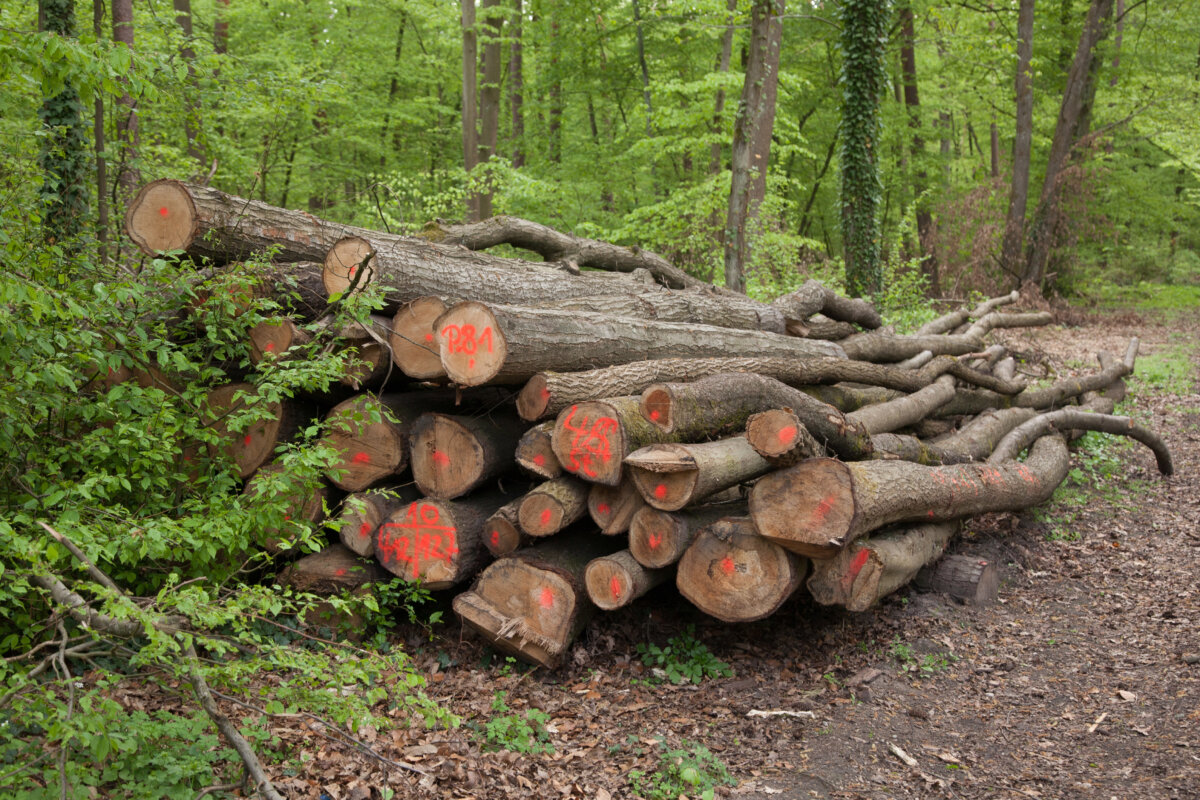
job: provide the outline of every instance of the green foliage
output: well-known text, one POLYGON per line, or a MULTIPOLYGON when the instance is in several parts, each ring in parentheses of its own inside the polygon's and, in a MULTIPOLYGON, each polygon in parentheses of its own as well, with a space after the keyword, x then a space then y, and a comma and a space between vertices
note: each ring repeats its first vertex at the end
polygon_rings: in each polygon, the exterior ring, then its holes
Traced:
POLYGON ((689 625, 683 634, 670 638, 666 647, 650 644, 638 644, 637 650, 645 666, 663 671, 666 680, 677 685, 685 681, 698 685, 704 678, 730 677, 734 673, 728 664, 716 658, 701 641, 694 637, 694 626, 689 625))
POLYGON ((912 646, 904 642, 897 636, 893 640, 890 649, 891 655, 897 662, 902 672, 921 677, 930 677, 938 673, 949 669, 952 664, 957 661, 957 657, 949 653, 930 653, 919 656, 915 652, 912 646))
POLYGON ((550 719, 549 715, 537 708, 529 708, 521 715, 512 712, 506 701, 507 691, 496 691, 490 708, 495 715, 481 726, 474 725, 475 732, 482 740, 486 749, 497 750, 503 749, 519 753, 554 753, 554 747, 550 740, 550 734, 546 727, 550 719))
POLYGON ((667 749, 665 741, 660 738, 658 744, 659 768, 649 774, 641 770, 632 770, 629 774, 629 785, 635 796, 647 800, 675 800, 682 796, 713 800, 716 786, 734 786, 737 782, 730 774, 726 766, 702 744, 695 744, 682 739, 680 748, 667 749))
POLYGON ((426 615, 420 614, 420 607, 430 602, 432 598, 430 591, 416 582, 401 578, 395 578, 389 581, 373 583, 369 594, 345 597, 346 601, 359 610, 364 620, 366 628, 374 631, 371 643, 373 648, 386 652, 390 648, 389 635, 399 627, 401 618, 406 619, 409 624, 423 627, 429 639, 433 637, 433 626, 441 622, 442 612, 436 611, 426 615))

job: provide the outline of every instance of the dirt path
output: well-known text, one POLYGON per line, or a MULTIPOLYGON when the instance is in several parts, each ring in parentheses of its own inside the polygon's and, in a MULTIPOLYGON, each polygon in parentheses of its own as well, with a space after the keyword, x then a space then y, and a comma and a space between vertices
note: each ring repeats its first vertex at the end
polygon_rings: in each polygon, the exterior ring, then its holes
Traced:
MULTIPOLYGON (((973 519, 952 549, 994 560, 1002 570, 1001 602, 991 607, 965 607, 942 597, 902 591, 868 614, 853 614, 815 606, 800 596, 768 620, 751 625, 725 626, 693 610, 667 587, 633 607, 593 622, 567 666, 554 673, 526 674, 449 625, 444 638, 422 645, 417 659, 431 675, 431 690, 457 712, 479 720, 540 709, 546 713, 554 754, 484 752, 470 731, 406 732, 380 752, 420 764, 433 775, 420 783, 356 758, 312 762, 307 785, 332 797, 368 797, 353 785, 390 785, 398 797, 630 797, 629 772, 655 772, 671 762, 662 752, 701 743, 726 765, 738 785, 716 789, 717 798, 1200 798, 1200 394, 1168 394, 1160 387, 1135 378, 1125 412, 1144 418, 1167 439, 1175 458, 1177 477, 1159 478, 1150 452, 1134 444, 1089 444, 1089 458, 1075 457, 1075 483, 1038 511, 973 519), (689 626, 714 656, 732 665, 735 675, 690 685, 649 685, 636 646, 685 636, 689 626), (798 716, 750 717, 752 710, 797 712, 798 716), (497 690, 509 710, 492 711, 497 690)), ((1091 363, 1098 348, 1122 353, 1128 335, 1140 335, 1144 357, 1200 332, 1200 313, 1167 324, 1107 317, 1076 328, 1022 332, 1010 341, 1015 350, 1048 358, 1059 370, 1091 363)))

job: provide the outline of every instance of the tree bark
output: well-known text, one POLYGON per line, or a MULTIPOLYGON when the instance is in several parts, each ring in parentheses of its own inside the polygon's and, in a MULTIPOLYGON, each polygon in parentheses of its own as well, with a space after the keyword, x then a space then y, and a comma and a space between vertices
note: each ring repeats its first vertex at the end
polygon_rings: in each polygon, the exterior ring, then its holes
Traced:
POLYGON ((860 298, 850 298, 839 295, 815 280, 809 279, 797 290, 782 296, 773 302, 782 311, 787 319, 801 321, 819 312, 832 319, 854 323, 865 329, 875 329, 882 326, 882 318, 872 304, 860 298))
POLYGON ((525 495, 518 510, 518 521, 521 529, 531 536, 542 538, 556 534, 587 514, 587 504, 590 486, 586 483, 567 474, 538 485, 525 495))
MULTIPOLYGON (((498 139, 501 98, 501 36, 504 18, 500 0, 482 0, 480 6, 484 22, 483 55, 483 82, 480 92, 480 107, 481 127, 480 131, 478 164, 486 165, 495 154, 498 139)), ((492 216, 493 180, 485 172, 478 187, 476 199, 477 219, 486 219, 492 216)))
POLYGON ((625 465, 635 485, 648 505, 663 511, 675 511, 698 503, 718 492, 765 474, 773 468, 770 462, 760 456, 742 435, 726 439, 696 444, 658 444, 639 449, 625 458, 625 465))
POLYGON ((688 508, 675 512, 668 512, 644 506, 634 515, 629 528, 629 550, 638 562, 649 568, 663 568, 675 563, 681 558, 701 530, 724 517, 745 515, 745 503, 722 503, 688 508))
POLYGON ((911 2, 906 2, 898 8, 901 42, 900 49, 904 104, 908 114, 910 128, 913 132, 911 142, 913 169, 913 193, 916 198, 916 219, 922 271, 928 281, 927 290, 931 296, 941 295, 939 267, 931 239, 933 220, 924 197, 927 175, 920 163, 924 158, 925 144, 921 134, 920 103, 916 71, 914 18, 911 2))
POLYGON ((499 650, 516 656, 530 663, 550 669, 561 664, 569 646, 596 609, 587 594, 584 579, 585 567, 590 561, 618 550, 619 542, 612 538, 579 532, 572 535, 558 536, 500 559, 483 571, 473 589, 456 597, 453 603, 455 613, 499 650))
POLYGON ((986 460, 1002 437, 1011 429, 1036 415, 1034 409, 1010 408, 1001 410, 990 410, 980 414, 955 434, 937 441, 924 441, 915 436, 886 433, 877 434, 872 437, 875 458, 896 458, 926 465, 946 465, 986 460))
POLYGON ((915 581, 918 588, 922 591, 942 592, 962 602, 972 605, 989 605, 996 601, 1000 584, 999 570, 993 562, 965 554, 947 555, 936 563, 927 564, 917 575, 915 581))
POLYGON ((912 425, 926 417, 930 412, 950 401, 956 394, 953 376, 943 375, 933 383, 917 392, 892 401, 867 406, 846 415, 846 419, 860 426, 872 435, 892 431, 912 425))
POLYGON ((1012 179, 1007 217, 999 264, 1009 274, 1015 276, 1022 274, 1025 217, 1028 199, 1033 123, 1033 79, 1031 66, 1034 17, 1034 0, 1019 0, 1017 28, 1017 65, 1015 79, 1016 115, 1012 179))
POLYGON ((652 137, 653 125, 653 111, 650 87, 650 80, 645 51, 644 33, 638 0, 632 0, 632 9, 636 33, 636 51, 641 74, 643 93, 643 98, 646 110, 646 138, 652 137))
POLYGON ((704 613, 726 622, 750 622, 765 618, 776 611, 798 588, 807 570, 807 561, 759 536, 749 518, 727 517, 702 529, 679 561, 675 580, 680 593, 704 613))
POLYGON ((815 558, 831 558, 857 537, 890 523, 908 521, 945 521, 990 511, 1019 510, 1045 501, 1065 476, 1070 462, 1065 443, 1060 437, 1050 436, 1039 440, 1025 463, 1011 462, 930 467, 899 461, 874 461, 847 463, 831 459, 813 459, 766 476, 752 488, 748 502, 753 523, 765 538, 797 553, 815 558))
POLYGON ((595 559, 588 563, 585 572, 585 583, 590 599, 602 610, 611 611, 628 605, 671 577, 671 569, 649 569, 634 559, 629 550, 625 549, 612 554, 595 559))
POLYGON ((554 421, 547 421, 529 429, 523 434, 516 447, 515 459, 517 464, 531 474, 543 480, 553 480, 563 473, 562 467, 552 448, 552 438, 554 427, 554 421))
MULTIPOLYGON (((478 164, 479 152, 478 138, 477 49, 476 15, 475 0, 460 0, 462 40, 462 85, 461 100, 462 146, 465 172, 470 176, 478 164)), ((469 192, 466 201, 467 220, 474 221, 480 219, 477 193, 469 192)))
POLYGON ((524 429, 514 413, 506 409, 496 409, 483 416, 467 416, 432 413, 423 414, 413 425, 410 437, 413 477, 418 487, 428 496, 448 500, 467 494, 486 481, 516 469, 514 451, 524 429))
POLYGON ((519 383, 546 369, 583 369, 674 356, 757 355, 801 357, 842 355, 842 349, 834 343, 788 337, 765 332, 727 329, 693 324, 639 320, 594 315, 582 316, 576 312, 523 308, 468 302, 451 307, 436 323, 441 335, 439 343, 443 366, 452 381, 466 387, 489 383, 519 383))
POLYGON ((850 359, 877 362, 897 362, 928 351, 936 355, 962 355, 978 351, 983 345, 979 337, 962 335, 890 336, 873 333, 861 333, 839 342, 850 359))
MULTIPOLYGON (((722 145, 719 139, 723 131, 723 118, 725 103, 725 88, 721 86, 716 90, 712 130, 715 140, 710 147, 710 157, 709 172, 711 176, 720 172, 722 167, 722 145)), ((722 37, 721 51, 717 63, 717 72, 723 75, 729 74, 734 32, 734 18, 737 8, 737 0, 727 0, 727 22, 722 37)))
POLYGON ((590 517, 604 535, 617 535, 628 532, 635 515, 642 509, 646 507, 645 502, 632 481, 627 475, 614 487, 596 483, 592 484, 588 499, 588 509, 590 517))
POLYGON ((392 574, 410 581, 419 582, 422 587, 435 591, 449 588, 473 576, 492 559, 486 545, 485 522, 509 499, 503 493, 492 491, 453 501, 425 498, 411 503, 385 520, 376 531, 375 554, 380 564, 392 574))
MULTIPOLYGON (((140 127, 137 103, 129 93, 126 84, 123 88, 118 103, 126 109, 124 116, 118 115, 117 126, 117 137, 120 142, 121 148, 117 172, 117 183, 126 198, 133 195, 141 182, 140 171, 137 166, 140 146, 140 127)), ((111 9, 113 28, 113 40, 125 45, 132 53, 134 45, 133 9, 132 0, 112 0, 111 9)))
MULTIPOLYGON (((189 91, 196 91, 195 52, 192 45, 193 31, 191 0, 172 0, 176 14, 176 22, 180 27, 183 37, 180 54, 187 66, 189 91)), ((186 113, 184 128, 187 143, 186 152, 196 163, 199 169, 203 169, 205 165, 204 153, 199 144, 198 109, 194 99, 189 98, 185 105, 186 113)))

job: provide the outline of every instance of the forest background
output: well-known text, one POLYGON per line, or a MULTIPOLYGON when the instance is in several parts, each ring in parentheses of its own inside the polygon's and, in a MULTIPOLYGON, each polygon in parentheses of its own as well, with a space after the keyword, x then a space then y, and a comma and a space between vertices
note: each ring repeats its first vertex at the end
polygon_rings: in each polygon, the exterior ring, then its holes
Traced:
MULTIPOLYGON (((178 306, 186 269, 167 259, 139 259, 119 231, 125 204, 143 181, 191 176, 223 190, 346 223, 412 233, 431 220, 514 214, 574 233, 654 250, 704 280, 738 282, 727 267, 741 264, 749 293, 768 298, 812 277, 876 299, 901 325, 933 309, 926 299, 997 293, 1025 281, 1071 296, 1129 283, 1193 285, 1200 279, 1200 48, 1194 0, 1105 0, 787 3, 740 0, 438 1, 122 0, 78 6, 70 0, 16 1, 0 5, 0 355, 10 379, 0 389, 1 533, 0 646, 5 654, 0 785, 21 787, 19 796, 87 796, 88 788, 133 780, 132 796, 176 796, 233 756, 217 747, 203 714, 129 712, 110 692, 131 671, 238 694, 249 672, 275 674, 271 710, 296 702, 339 721, 368 719, 383 696, 435 723, 446 714, 425 701, 403 654, 299 648, 289 621, 307 602, 270 591, 257 561, 215 557, 248 551, 257 529, 280 524, 281 507, 242 499, 226 464, 213 462, 203 482, 178 463, 179 441, 211 438, 193 414, 205 389, 228 378, 219 365, 238 357, 245 328, 261 318, 214 306, 199 335, 182 340, 162 323, 178 306), (78 560, 40 524, 67 533, 122 589, 154 601, 138 605, 93 576, 70 579, 110 618, 135 622, 142 636, 116 644, 51 611, 50 594, 78 560), (77 392, 95 370, 149 364, 192 377, 186 392, 123 384, 81 399, 77 392), (177 612, 208 630, 199 659, 191 637, 158 623, 177 612), (370 688, 338 698, 316 690, 334 677, 370 688), (155 750, 174 754, 170 773, 148 768, 155 750), (205 735, 212 747, 185 747, 205 735)), ((337 366, 318 360, 267 371, 260 387, 279 396, 330 380, 337 366)), ((314 480, 324 459, 314 431, 283 455, 291 480, 314 480)))

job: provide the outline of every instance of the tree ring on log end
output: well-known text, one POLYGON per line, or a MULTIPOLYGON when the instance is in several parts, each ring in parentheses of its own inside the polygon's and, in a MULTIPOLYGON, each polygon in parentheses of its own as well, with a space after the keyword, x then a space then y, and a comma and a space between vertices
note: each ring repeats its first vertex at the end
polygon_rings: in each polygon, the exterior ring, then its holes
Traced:
POLYGON ((631 529, 631 523, 636 514, 646 507, 645 502, 631 481, 623 480, 616 487, 599 484, 594 484, 589 492, 588 501, 588 510, 590 517, 604 535, 618 535, 631 529))
POLYGON ((411 457, 413 476, 418 488, 427 495, 448 498, 460 496, 476 484, 485 465, 484 450, 474 433, 449 415, 432 413, 415 424, 411 439, 411 457))
POLYGON ((584 580, 589 597, 602 610, 614 610, 628 604, 633 587, 633 583, 626 569, 618 562, 610 558, 602 557, 589 562, 586 568, 584 580))
POLYGON ((494 315, 486 305, 473 301, 456 304, 435 322, 441 362, 447 374, 454 383, 465 386, 476 386, 486 383, 501 371, 507 356, 507 341, 494 315))
POLYGON ((674 427, 672 413, 672 398, 670 392, 662 386, 652 386, 645 390, 642 396, 640 405, 642 414, 647 420, 667 433, 671 433, 674 427))
POLYGON ((522 419, 532 422, 542 418, 546 414, 550 404, 551 396, 545 376, 539 373, 530 378, 518 394, 516 403, 518 413, 522 419))
POLYGON ((791 451, 801 439, 802 423, 794 413, 785 409, 772 409, 752 416, 747 422, 746 437, 756 451, 765 458, 769 458, 781 456, 791 451))
POLYGON ((664 511, 676 511, 688 505, 693 499, 692 495, 700 475, 700 469, 693 468, 670 472, 658 472, 631 466, 629 472, 645 502, 654 508, 664 511))
POLYGON ((518 521, 521 529, 531 536, 540 537, 549 536, 562 529, 565 511, 561 503, 555 498, 543 493, 532 492, 521 502, 518 512, 518 521))
POLYGON ((197 214, 193 200, 184 185, 175 180, 156 180, 143 187, 130 204, 125 217, 125 229, 130 238, 148 255, 185 249, 191 244, 198 230, 197 214))
POLYGON ((749 495, 749 511, 756 527, 763 537, 791 551, 814 558, 831 558, 842 548, 856 518, 856 506, 851 471, 842 461, 830 458, 807 459, 793 467, 768 474, 755 484, 749 495))
POLYGON ((254 388, 250 384, 238 383, 219 387, 208 393, 207 400, 209 411, 214 419, 212 427, 224 444, 219 446, 210 446, 210 453, 223 452, 235 463, 241 478, 248 478, 269 459, 278 443, 278 436, 282 420, 283 405, 277 402, 266 405, 264 411, 267 417, 238 432, 230 431, 226 424, 229 416, 243 412, 247 407, 244 396, 254 394, 254 388))
POLYGON ((501 516, 497 515, 490 518, 486 523, 484 532, 485 544, 488 550, 494 557, 499 558, 516 550, 520 547, 521 539, 521 532, 513 523, 501 516))
POLYGON ((361 491, 382 479, 403 469, 406 449, 405 437, 399 425, 390 420, 388 409, 371 395, 358 395, 335 406, 326 417, 329 428, 322 441, 337 451, 337 458, 331 462, 326 474, 338 487, 348 491, 361 491))
POLYGON ((325 256, 322 275, 323 284, 329 296, 355 294, 362 290, 375 276, 372 262, 367 262, 365 275, 358 273, 364 262, 375 253, 373 246, 366 240, 359 237, 351 236, 342 239, 335 243, 325 256))
POLYGON ((400 370, 410 377, 423 380, 442 377, 447 374, 442 366, 434 323, 446 310, 445 304, 438 297, 420 297, 404 305, 394 316, 389 340, 391 345, 393 361, 400 370))
POLYGON ((409 504, 392 514, 379 525, 375 539, 375 555, 380 564, 392 574, 410 581, 419 581, 424 588, 435 590, 449 588, 461 579, 458 557, 457 527, 452 508, 447 504, 431 498, 424 498, 409 504))
POLYGON ((629 536, 629 548, 634 558, 645 567, 656 568, 666 567, 678 560, 680 548, 678 541, 687 535, 687 526, 685 522, 670 513, 656 509, 644 507, 635 514, 630 527, 629 536))

